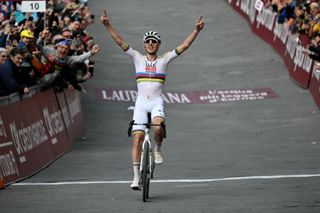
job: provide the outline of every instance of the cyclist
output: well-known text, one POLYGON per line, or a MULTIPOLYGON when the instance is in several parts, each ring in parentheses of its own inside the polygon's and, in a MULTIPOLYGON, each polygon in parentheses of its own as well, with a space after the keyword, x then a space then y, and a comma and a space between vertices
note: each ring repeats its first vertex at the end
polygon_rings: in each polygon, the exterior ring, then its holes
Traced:
MULTIPOLYGON (((133 115, 133 120, 137 123, 147 123, 147 112, 151 112, 152 124, 159 124, 164 123, 165 119, 162 92, 165 80, 167 64, 172 60, 188 49, 195 39, 200 31, 204 28, 204 21, 202 20, 202 16, 198 19, 193 30, 180 46, 160 56, 156 55, 161 43, 161 38, 158 32, 150 31, 146 32, 143 37, 144 47, 146 54, 143 55, 131 47, 113 27, 107 14, 106 13, 100 17, 100 20, 105 27, 107 32, 111 35, 112 39, 122 48, 124 52, 132 58, 135 65, 138 94, 133 115)), ((144 133, 145 127, 142 125, 135 125, 132 130, 133 134, 132 153, 132 157, 134 176, 131 186, 132 190, 139 190, 139 168, 142 145, 144 138, 144 133)), ((155 164, 161 164, 163 160, 161 153, 161 146, 163 139, 163 132, 160 126, 153 128, 156 144, 154 152, 155 164)))

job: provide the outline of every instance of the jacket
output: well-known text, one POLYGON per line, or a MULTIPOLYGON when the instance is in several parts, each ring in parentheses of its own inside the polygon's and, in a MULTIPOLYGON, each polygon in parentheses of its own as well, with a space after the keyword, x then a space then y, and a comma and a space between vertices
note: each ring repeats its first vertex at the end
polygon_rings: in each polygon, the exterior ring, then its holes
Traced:
POLYGON ((26 86, 17 82, 17 76, 19 71, 19 67, 18 67, 14 64, 10 58, 6 60, 6 61, 4 64, 0 65, 0 96, 5 96, 17 91, 22 92, 23 90, 26 86))

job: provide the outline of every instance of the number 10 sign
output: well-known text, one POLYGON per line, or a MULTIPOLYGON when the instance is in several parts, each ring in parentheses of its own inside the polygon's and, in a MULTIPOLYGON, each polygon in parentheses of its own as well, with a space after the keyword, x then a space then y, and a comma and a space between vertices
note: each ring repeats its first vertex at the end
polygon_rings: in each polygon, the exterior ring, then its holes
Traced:
POLYGON ((24 12, 46 12, 46 1, 22 1, 21 7, 21 11, 24 12))

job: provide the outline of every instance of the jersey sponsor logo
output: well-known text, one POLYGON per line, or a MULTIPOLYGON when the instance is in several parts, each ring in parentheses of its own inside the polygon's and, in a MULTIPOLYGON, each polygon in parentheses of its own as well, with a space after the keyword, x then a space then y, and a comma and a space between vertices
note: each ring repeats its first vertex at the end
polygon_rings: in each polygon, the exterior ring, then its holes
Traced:
POLYGON ((156 62, 150 62, 146 61, 145 70, 147 73, 156 73, 157 69, 156 71, 156 62))
POLYGON ((155 67, 150 66, 146 66, 145 68, 146 72, 150 73, 148 72, 152 73, 155 73, 156 71, 156 67, 154 66, 155 67))
MULTIPOLYGON (((197 91, 175 92, 165 92, 161 95, 165 103, 188 104, 208 104, 223 103, 232 102, 251 101, 255 101, 274 98, 280 97, 270 88, 257 88, 255 89, 235 89, 223 90, 215 89, 217 90, 197 91)), ((96 89, 97 97, 102 100, 107 101, 130 102, 136 101, 138 94, 136 90, 125 90, 103 89, 96 89)))

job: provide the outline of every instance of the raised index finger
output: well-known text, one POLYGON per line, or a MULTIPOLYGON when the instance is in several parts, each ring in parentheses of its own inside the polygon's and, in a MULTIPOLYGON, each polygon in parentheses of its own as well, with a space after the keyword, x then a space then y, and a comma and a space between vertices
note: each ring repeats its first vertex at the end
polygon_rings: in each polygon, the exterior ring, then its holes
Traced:
POLYGON ((198 20, 199 23, 202 19, 202 15, 201 15, 198 20))
POLYGON ((105 16, 107 16, 107 13, 105 9, 104 11, 103 11, 105 16))

